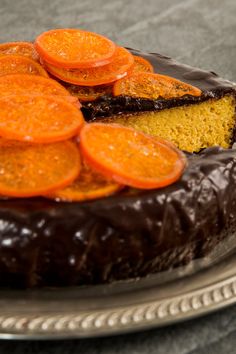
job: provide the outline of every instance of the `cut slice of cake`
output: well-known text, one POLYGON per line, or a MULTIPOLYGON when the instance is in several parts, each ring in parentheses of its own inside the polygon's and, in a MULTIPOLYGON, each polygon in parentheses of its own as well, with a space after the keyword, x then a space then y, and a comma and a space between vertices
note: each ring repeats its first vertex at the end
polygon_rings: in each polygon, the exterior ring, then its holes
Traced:
POLYGON ((148 54, 137 51, 131 50, 133 54, 141 56, 151 62, 156 73, 169 76, 191 85, 199 88, 203 93, 199 96, 186 95, 181 97, 164 99, 162 97, 155 99, 140 98, 120 95, 115 97, 109 96, 98 99, 95 101, 84 104, 84 110, 85 114, 89 120, 99 119, 105 122, 112 122, 133 127, 147 133, 161 137, 170 140, 179 148, 190 152, 196 152, 204 148, 218 145, 225 148, 230 147, 234 141, 235 119, 236 93, 235 87, 231 82, 222 79, 214 73, 196 69, 186 65, 180 64, 170 58, 157 54, 148 54))

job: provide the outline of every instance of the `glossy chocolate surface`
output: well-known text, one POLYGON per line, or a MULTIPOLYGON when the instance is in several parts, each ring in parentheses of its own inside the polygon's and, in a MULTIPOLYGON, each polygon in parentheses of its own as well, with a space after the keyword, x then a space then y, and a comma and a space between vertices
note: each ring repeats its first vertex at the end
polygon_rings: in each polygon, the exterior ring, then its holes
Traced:
MULTIPOLYGON (((26 287, 48 285, 62 286, 106 282, 118 279, 143 276, 152 272, 161 271, 187 263, 193 259, 205 255, 223 238, 236 228, 236 149, 225 150, 215 147, 188 156, 189 163, 181 179, 173 185, 158 190, 142 191, 127 189, 113 196, 83 203, 59 203, 44 199, 0 200, 0 286, 26 287)), ((208 73, 182 65, 178 65, 171 59, 155 54, 147 55, 141 54, 154 64, 156 71, 173 76, 195 85, 204 90, 201 100, 211 97, 219 97, 234 91, 233 85, 212 73, 208 73)), ((128 98, 121 98, 117 109, 146 110, 144 101, 135 100, 133 107, 128 98)), ((155 102, 146 100, 148 105, 172 105, 182 101, 176 100, 155 102)), ((105 97, 104 101, 108 102, 108 113, 115 109, 115 103, 105 97)), ((199 100, 199 98, 186 97, 182 100, 199 100)), ((94 108, 93 115, 98 106, 94 108)))
POLYGON ((17 286, 50 285, 69 285, 104 282, 113 280, 139 276, 187 263, 192 259, 206 254, 217 242, 236 226, 236 150, 223 150, 216 147, 208 149, 196 155, 189 155, 189 164, 182 178, 174 184, 162 189, 150 191, 127 190, 117 195, 99 200, 81 203, 57 203, 43 199, 0 201, 0 264, 1 284, 17 286))

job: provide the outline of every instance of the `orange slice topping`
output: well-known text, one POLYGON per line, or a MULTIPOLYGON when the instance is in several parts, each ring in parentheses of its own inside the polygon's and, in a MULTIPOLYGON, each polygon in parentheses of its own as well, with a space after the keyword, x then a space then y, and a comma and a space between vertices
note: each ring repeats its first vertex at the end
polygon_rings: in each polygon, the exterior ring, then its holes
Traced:
POLYGON ((148 72, 153 73, 154 71, 154 69, 151 63, 147 60, 142 57, 138 56, 134 56, 134 65, 132 69, 132 72, 148 72))
POLYGON ((55 66, 66 68, 85 68, 101 66, 110 63, 115 52, 115 44, 107 38, 95 33, 77 29, 56 29, 45 32, 38 36, 35 42, 36 49, 41 57, 47 62, 55 66))
POLYGON ((151 99, 163 98, 168 99, 175 97, 180 97, 186 95, 201 96, 201 90, 195 87, 171 77, 163 75, 151 73, 138 72, 133 74, 132 74, 125 78, 116 82, 113 88, 113 92, 115 96, 122 95, 151 99))
POLYGON ((14 95, 26 94, 49 95, 55 95, 64 97, 66 96, 70 96, 70 93, 61 85, 56 81, 52 79, 46 78, 41 76, 26 74, 14 74, 12 75, 6 75, 0 77, 0 90, 1 96, 14 95))
POLYGON ((5 141, 1 138, 0 143, 0 194, 5 196, 20 197, 26 197, 37 196, 51 192, 58 188, 62 188, 71 183, 78 175, 80 171, 80 159, 78 149, 75 144, 69 141, 43 145, 33 145, 25 143, 10 141, 5 141))
POLYGON ((57 190, 53 192, 50 196, 57 200, 62 201, 82 201, 104 197, 113 194, 121 189, 121 185, 113 181, 108 179, 101 174, 92 169, 86 164, 84 163, 81 170, 79 177, 70 185, 62 189, 57 190))
POLYGON ((80 145, 83 155, 88 163, 95 169, 109 178, 113 178, 118 183, 138 188, 148 189, 164 187, 176 181, 181 175, 186 163, 185 156, 170 143, 158 138, 153 137, 126 127, 114 124, 92 123, 84 126, 80 133, 80 145))
POLYGON ((101 67, 85 69, 74 69, 68 70, 56 67, 52 65, 45 62, 44 63, 45 68, 53 75, 63 81, 77 85, 86 86, 93 86, 107 84, 112 83, 117 80, 124 77, 132 66, 134 62, 134 58, 130 52, 124 48, 118 47, 112 62, 109 64, 101 67))
POLYGON ((87 86, 81 86, 70 84, 69 84, 65 86, 70 93, 70 94, 76 97, 82 102, 93 101, 102 96, 112 94, 112 87, 111 85, 91 86, 85 87, 87 86))
POLYGON ((0 97, 0 115, 1 119, 0 124, 0 135, 5 138, 38 143, 46 143, 65 140, 77 134, 84 122, 82 113, 76 106, 57 96, 47 96, 16 95, 10 96, 0 97))
POLYGON ((25 56, 36 61, 38 61, 39 57, 35 49, 33 44, 29 42, 7 42, 9 43, 4 43, 0 44, 0 56, 7 55, 18 55, 25 56))
POLYGON ((46 77, 48 77, 47 73, 41 65, 35 61, 29 58, 23 56, 17 55, 7 55, 3 56, 0 56, 0 76, 12 74, 29 74, 38 75, 46 77))

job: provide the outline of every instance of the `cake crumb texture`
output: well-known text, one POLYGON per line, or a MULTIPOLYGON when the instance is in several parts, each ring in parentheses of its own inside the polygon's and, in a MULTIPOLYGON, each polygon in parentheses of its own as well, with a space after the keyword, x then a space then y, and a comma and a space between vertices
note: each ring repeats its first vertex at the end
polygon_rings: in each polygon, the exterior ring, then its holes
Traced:
POLYGON ((193 105, 177 107, 160 111, 145 112, 134 114, 125 114, 117 115, 103 119, 103 122, 116 123, 135 128, 149 134, 162 137, 169 140, 182 150, 192 152, 196 152, 204 148, 218 145, 224 148, 228 148, 232 143, 233 134, 235 123, 235 99, 233 95, 228 95, 218 100, 212 99, 205 102, 193 105))

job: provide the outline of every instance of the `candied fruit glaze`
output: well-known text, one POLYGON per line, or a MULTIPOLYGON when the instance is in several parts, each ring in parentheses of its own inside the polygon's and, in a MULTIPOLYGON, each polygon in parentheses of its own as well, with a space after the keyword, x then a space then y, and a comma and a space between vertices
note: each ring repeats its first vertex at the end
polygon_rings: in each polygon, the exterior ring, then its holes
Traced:
POLYGON ((1 117, 0 130, 1 135, 6 138, 39 143, 64 140, 77 134, 83 123, 83 116, 76 106, 69 103, 57 96, 44 96, 18 95, 16 96, 12 96, 0 97, 0 113, 1 117))
POLYGON ((35 49, 33 44, 29 42, 9 42, 11 43, 6 43, 0 44, 0 56, 5 55, 22 55, 37 61, 39 60, 39 57, 35 49))
POLYGON ((149 61, 143 58, 138 56, 134 56, 134 65, 132 69, 132 72, 154 72, 154 68, 153 67, 149 61))
POLYGON ((182 173, 185 164, 185 160, 181 153, 170 144, 163 140, 157 139, 138 132, 132 129, 113 124, 108 125, 100 123, 94 123, 84 127, 81 131, 80 138, 80 142, 81 150, 87 160, 94 168, 117 181, 134 187, 147 189, 165 186, 172 183, 177 180, 182 173))
POLYGON ((24 94, 54 95, 61 96, 69 96, 70 94, 66 89, 66 88, 54 80, 40 76, 25 74, 14 74, 10 75, 5 75, 0 77, 0 87, 1 97, 4 96, 24 94))
POLYGON ((112 87, 113 86, 109 85, 91 86, 91 87, 82 86, 70 84, 65 84, 64 82, 64 84, 66 88, 70 93, 72 95, 76 97, 83 102, 92 101, 100 97, 107 95, 111 95, 112 93, 112 87))
POLYGON ((105 66, 95 68, 83 69, 85 68, 77 69, 67 69, 56 67, 44 61, 44 66, 50 73, 63 81, 80 85, 89 86, 94 86, 102 84, 106 84, 111 83, 126 76, 128 71, 132 66, 134 62, 133 56, 125 49, 121 47, 118 47, 114 56, 113 61, 105 66))
POLYGON ((38 75, 46 77, 48 77, 47 73, 41 65, 35 61, 26 57, 18 55, 6 55, 4 56, 0 56, 0 76, 4 75, 13 74, 27 74, 38 75))
POLYGON ((168 99, 173 98, 177 98, 186 95, 200 96, 202 91, 195 87, 170 77, 162 75, 150 73, 136 72, 119 81, 115 83, 113 91, 115 95, 121 95, 140 98, 154 99, 163 98, 168 99))
POLYGON ((68 141, 42 145, 43 144, 31 144, 0 139, 0 194, 8 196, 20 196, 24 197, 38 195, 70 184, 77 176, 80 170, 80 161, 78 149, 73 143, 68 141))
POLYGON ((63 64, 67 67, 72 67, 77 64, 86 67, 87 62, 87 67, 96 66, 110 62, 115 50, 115 44, 107 38, 95 33, 81 30, 71 29, 62 29, 64 30, 56 29, 58 30, 53 30, 43 33, 36 38, 36 48, 41 55, 49 62, 56 65, 63 64))
POLYGON ((52 194, 50 196, 58 201, 80 201, 99 198, 108 196, 117 192, 123 187, 112 180, 105 178, 103 175, 90 168, 87 164, 83 163, 81 171, 78 178, 74 182, 68 186, 62 189, 57 190, 52 194))
POLYGON ((94 59, 99 58, 101 54, 106 54, 110 47, 110 43, 105 40, 101 42, 103 43, 97 41, 98 35, 89 33, 81 32, 77 31, 73 33, 65 30, 62 32, 53 33, 49 36, 48 36, 46 41, 42 41, 44 46, 46 50, 65 59, 70 60, 74 60, 83 61, 89 59, 94 59), (78 51, 78 44, 80 49, 78 51))

